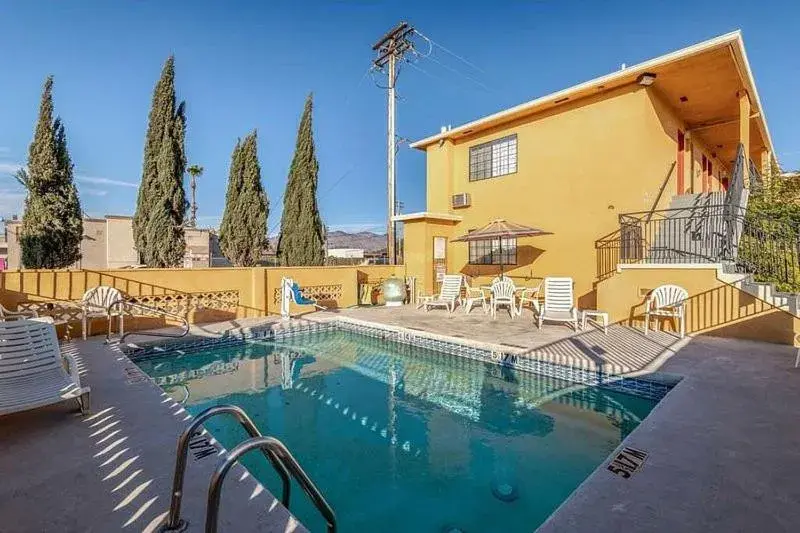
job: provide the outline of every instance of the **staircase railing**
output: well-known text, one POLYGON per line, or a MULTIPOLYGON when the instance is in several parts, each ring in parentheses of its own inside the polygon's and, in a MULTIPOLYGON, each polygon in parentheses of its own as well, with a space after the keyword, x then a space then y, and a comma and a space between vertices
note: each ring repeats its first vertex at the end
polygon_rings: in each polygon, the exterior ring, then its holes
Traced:
POLYGON ((599 280, 612 274, 617 264, 650 263, 655 264, 722 263, 738 272, 752 274, 756 280, 773 282, 781 289, 794 292, 800 285, 800 228, 784 221, 746 212, 749 192, 744 185, 744 170, 748 164, 750 188, 761 186, 761 178, 754 163, 745 156, 743 146, 740 144, 723 203, 712 203, 712 196, 699 197, 695 205, 678 208, 620 214, 619 219, 619 230, 596 241, 599 280))
POLYGON ((779 291, 800 292, 800 225, 795 225, 785 221, 761 215, 757 216, 750 214, 742 220, 742 230, 735 264, 738 272, 753 274, 755 281, 774 283, 779 291))
POLYGON ((661 185, 658 193, 653 203, 652 207, 648 216, 648 220, 652 215, 655 211, 662 197, 667 185, 669 182, 675 168, 677 164, 677 161, 673 161, 670 166, 668 171, 661 185))
POLYGON ((619 216, 620 231, 597 242, 598 267, 607 271, 610 263, 633 264, 637 263, 650 264, 724 263, 732 266, 737 272, 753 274, 757 281, 771 281, 789 287, 796 287, 800 282, 800 228, 784 221, 763 216, 746 215, 744 210, 727 205, 708 205, 701 209, 689 208, 659 210, 654 212, 628 213, 619 216))

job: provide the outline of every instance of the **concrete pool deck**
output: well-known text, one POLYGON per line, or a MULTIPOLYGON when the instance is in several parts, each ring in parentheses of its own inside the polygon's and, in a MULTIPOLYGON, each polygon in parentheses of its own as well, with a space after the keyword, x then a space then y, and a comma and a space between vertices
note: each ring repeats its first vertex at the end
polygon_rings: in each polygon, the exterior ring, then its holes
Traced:
MULTIPOLYGON (((62 350, 78 357, 83 382, 91 387, 92 414, 81 417, 73 401, 31 411, 0 417, 0 470, 3 482, 0 488, 0 532, 100 532, 121 531, 154 532, 169 508, 177 438, 188 422, 188 412, 163 393, 117 349, 104 345, 100 336, 89 340, 62 344, 62 350)), ((307 531, 276 500, 238 465, 227 477, 223 488, 219 527, 221 531, 303 532, 307 531)), ((189 531, 202 531, 205 520, 206 495, 211 474, 219 461, 218 452, 207 445, 203 448, 209 455, 199 458, 190 450, 185 481, 182 516, 189 521, 189 531)))
POLYGON ((305 316, 311 320, 345 318, 377 323, 487 344, 499 350, 514 352, 528 358, 589 370, 602 370, 610 374, 625 374, 651 370, 664 358, 670 356, 688 341, 668 332, 652 330, 646 337, 642 330, 618 324, 609 325, 607 335, 597 324, 588 322, 585 330, 574 331, 570 325, 559 323, 545 323, 540 330, 534 323, 533 312, 524 308, 522 316, 512 318, 502 309, 494 320, 477 308, 469 314, 464 314, 459 307, 452 315, 439 308, 428 312, 408 306, 389 308, 383 306, 354 308, 313 313, 305 316))
POLYGON ((622 444, 649 453, 640 471, 625 479, 607 470, 608 458, 539 529, 540 533, 588 531, 597 532, 731 532, 735 531, 796 532, 800 520, 800 426, 797 422, 800 403, 800 370, 793 367, 796 349, 779 345, 698 336, 662 366, 662 370, 684 376, 683 380, 668 394, 622 444))
MULTIPOLYGON (((678 346, 673 335, 646 337, 671 353, 671 358, 651 359, 645 364, 684 378, 622 444, 649 453, 641 470, 626 480, 607 471, 608 457, 540 528, 541 532, 682 531, 795 531, 800 519, 800 424, 796 424, 800 393, 800 370, 793 369, 795 350, 788 346, 706 337, 693 338, 678 346)), ((187 422, 187 413, 149 380, 119 350, 103 345, 101 337, 62 345, 62 349, 80 356, 85 382, 92 387, 93 418, 77 416, 72 405, 64 404, 0 418, 0 468, 4 482, 0 490, 0 531, 153 531, 168 507, 177 436, 187 422)), ((223 491, 220 531, 305 531, 271 495, 241 470, 231 473, 223 491)), ((487 330, 437 318, 448 315, 433 311, 425 317, 401 325, 486 343, 494 337, 506 339, 503 329, 510 325, 518 348, 526 351, 547 334, 547 345, 563 342, 576 346, 568 327, 554 325, 539 331, 527 320, 492 320, 475 312, 475 318, 491 323, 487 330), (532 344, 523 344, 528 334, 532 344)), ((190 531, 201 531, 208 481, 217 461, 213 455, 199 460, 189 457, 183 513, 190 521, 190 531)), ((192 335, 215 336, 228 329, 276 321, 259 319, 193 327, 192 335)), ((369 320, 365 312, 379 309, 357 309, 309 316, 311 320, 347 317, 369 320)), ((632 353, 627 343, 619 353, 632 353)), ((373 322, 382 323, 380 316, 373 313, 373 322)))

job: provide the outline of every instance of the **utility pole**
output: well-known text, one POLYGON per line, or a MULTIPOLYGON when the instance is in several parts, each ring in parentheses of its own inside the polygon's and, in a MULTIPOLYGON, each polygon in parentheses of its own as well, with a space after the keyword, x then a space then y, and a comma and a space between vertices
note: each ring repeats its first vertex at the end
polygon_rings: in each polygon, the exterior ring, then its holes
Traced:
POLYGON ((412 48, 412 43, 408 40, 415 30, 407 22, 401 22, 382 37, 372 48, 379 56, 373 63, 375 67, 381 70, 387 67, 388 81, 387 91, 388 95, 387 167, 387 183, 388 187, 387 196, 388 213, 387 234, 387 244, 388 260, 390 264, 396 264, 396 225, 394 219, 396 212, 396 172, 395 167, 396 143, 395 122, 396 118, 395 109, 396 99, 397 61, 402 58, 405 52, 412 48))

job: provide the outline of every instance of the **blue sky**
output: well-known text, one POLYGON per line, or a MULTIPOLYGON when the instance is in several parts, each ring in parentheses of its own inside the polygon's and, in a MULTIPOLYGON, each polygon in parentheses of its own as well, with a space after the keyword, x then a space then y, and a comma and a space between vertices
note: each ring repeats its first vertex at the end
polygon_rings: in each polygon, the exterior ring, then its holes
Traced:
MULTIPOLYGON (((385 94, 366 73, 373 56, 371 43, 400 20, 407 20, 438 44, 429 57, 403 69, 399 78, 398 135, 415 140, 436 132, 445 124, 456 125, 591 78, 734 29, 741 28, 779 158, 785 169, 800 168, 800 127, 796 86, 800 85, 800 42, 796 34, 800 3, 793 1, 762 3, 726 1, 682 2, 553 1, 505 2, 381 2, 357 1, 251 2, 149 1, 2 2, 0 13, 0 217, 21 211, 23 195, 8 173, 24 162, 32 135, 43 80, 47 74, 55 75, 55 104, 66 125, 84 210, 91 215, 132 214, 141 170, 142 147, 152 89, 166 56, 175 53, 178 97, 187 100, 187 151, 190 162, 205 166, 198 193, 200 225, 215 227, 223 210, 229 156, 237 138, 257 127, 263 181, 271 202, 269 221, 271 232, 279 223, 283 192, 304 97, 312 90, 315 95, 315 136, 320 164, 319 198, 323 217, 332 229, 382 229, 385 221, 385 94)), ((407 213, 424 209, 425 155, 403 145, 398 156, 398 197, 407 213)))

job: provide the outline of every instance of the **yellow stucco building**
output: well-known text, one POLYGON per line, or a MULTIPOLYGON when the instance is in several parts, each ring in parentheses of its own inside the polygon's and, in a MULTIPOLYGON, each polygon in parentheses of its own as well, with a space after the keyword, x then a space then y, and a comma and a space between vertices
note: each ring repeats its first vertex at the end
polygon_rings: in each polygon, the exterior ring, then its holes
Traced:
MULTIPOLYGON (((500 273, 499 242, 462 243, 453 240, 498 218, 543 229, 552 234, 503 242, 505 272, 519 284, 532 285, 545 276, 572 276, 579 308, 607 307, 615 320, 627 317, 634 302, 598 301, 598 287, 610 274, 600 263, 597 246, 620 229, 620 214, 664 210, 678 195, 710 198, 728 188, 740 145, 752 164, 744 164, 740 181, 746 189, 750 177, 772 162, 773 146, 741 36, 737 31, 618 71, 435 134, 410 145, 425 152, 427 163, 427 211, 396 216, 396 221, 404 223, 404 258, 408 275, 416 275, 419 288, 435 291, 437 273, 463 273, 478 284, 500 273)), ((649 278, 636 294, 670 280, 670 269, 657 269, 651 264, 649 278)))

